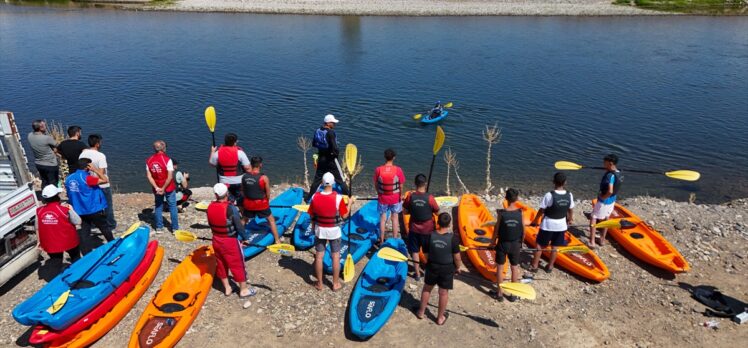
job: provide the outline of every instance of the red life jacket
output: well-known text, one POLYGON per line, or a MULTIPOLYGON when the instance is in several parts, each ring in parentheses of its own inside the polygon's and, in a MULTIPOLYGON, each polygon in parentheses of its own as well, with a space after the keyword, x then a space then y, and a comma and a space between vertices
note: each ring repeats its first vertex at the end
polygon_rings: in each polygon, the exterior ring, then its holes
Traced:
POLYGON ((245 209, 255 211, 269 208, 269 203, 265 188, 266 183, 262 179, 264 174, 259 172, 251 172, 249 173, 245 173, 242 177, 242 191, 244 198, 242 202, 245 209))
POLYGON ((70 208, 63 206, 58 202, 52 202, 37 208, 36 212, 38 227, 38 235, 42 249, 49 253, 58 253, 66 251, 79 245, 79 238, 75 226, 69 220, 69 212, 70 208))
POLYGON ((341 201, 343 196, 339 196, 334 190, 331 194, 324 195, 319 192, 315 193, 312 199, 313 215, 314 213, 313 219, 318 226, 323 227, 332 227, 339 226, 342 222, 339 210, 340 199, 341 201))
POLYGON ((217 164, 216 168, 219 175, 224 176, 238 176, 242 171, 242 166, 239 158, 238 151, 241 149, 237 146, 229 146, 223 145, 218 148, 217 153, 217 164))
POLYGON ((398 171, 399 167, 392 165, 383 165, 378 168, 379 175, 377 179, 377 192, 381 195, 400 194, 400 184, 399 180, 398 171))
MULTIPOLYGON (((149 170, 155 182, 159 187, 163 185, 166 181, 168 177, 167 163, 171 160, 166 154, 162 152, 158 152, 153 155, 147 159, 146 163, 149 170)), ((175 181, 173 177, 167 188, 166 186, 165 192, 173 192, 176 188, 175 181)))
POLYGON ((229 207, 230 202, 226 201, 221 202, 215 201, 210 203, 207 210, 208 223, 211 229, 213 234, 226 235, 232 236, 237 231, 233 231, 233 225, 229 218, 229 207))

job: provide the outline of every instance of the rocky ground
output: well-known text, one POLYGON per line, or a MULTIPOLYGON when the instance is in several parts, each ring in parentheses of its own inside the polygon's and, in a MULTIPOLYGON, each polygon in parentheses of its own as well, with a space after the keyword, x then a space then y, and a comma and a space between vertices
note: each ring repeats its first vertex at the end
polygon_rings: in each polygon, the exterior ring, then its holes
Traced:
MULTIPOLYGON (((421 285, 410 279, 398 308, 386 326, 366 344, 374 346, 394 345, 422 346, 436 344, 447 346, 560 346, 589 347, 605 345, 630 347, 679 346, 686 347, 729 346, 748 341, 748 325, 739 325, 726 319, 717 319, 718 327, 712 330, 702 324, 713 319, 702 315, 705 307, 691 298, 687 289, 692 286, 711 285, 736 298, 748 302, 748 199, 717 205, 698 205, 648 197, 625 199, 622 203, 653 225, 682 252, 691 264, 692 272, 674 276, 647 265, 633 258, 613 242, 597 252, 610 269, 611 278, 600 284, 589 283, 561 270, 548 274, 541 272, 532 284, 538 292, 538 300, 499 303, 489 297, 490 283, 460 276, 450 296, 449 319, 444 327, 435 325, 433 313, 427 320, 417 320, 409 309, 418 301, 421 285)), ((329 290, 319 292, 310 286, 312 254, 298 251, 292 259, 266 252, 247 262, 250 280, 260 291, 246 310, 237 296, 223 297, 219 286, 210 295, 198 318, 180 344, 184 347, 257 345, 268 346, 342 346, 352 344, 345 334, 344 317, 353 283, 346 284, 343 290, 335 293, 329 290)), ((17 324, 10 315, 13 307, 39 289, 48 275, 43 266, 27 270, 0 289, 0 346, 27 346, 28 328, 17 324)), ((169 233, 156 236, 166 252, 158 278, 128 316, 96 345, 103 347, 125 346, 135 322, 149 299, 179 261, 199 244, 176 241, 169 233)), ((137 193, 115 195, 115 205, 121 230, 137 221, 151 222, 152 195, 137 193)), ((189 207, 180 216, 181 226, 208 238, 204 214, 189 207)), ((590 201, 578 201, 576 223, 584 221, 581 210, 589 210, 590 201)), ((199 200, 209 198, 209 189, 198 189, 195 196, 199 200)), ((366 258, 357 265, 357 275, 366 263, 366 258)), ((537 206, 540 197, 532 197, 528 202, 537 206)), ((496 207, 498 199, 489 200, 490 206, 496 207)), ((434 295, 430 312, 436 312, 434 295)))

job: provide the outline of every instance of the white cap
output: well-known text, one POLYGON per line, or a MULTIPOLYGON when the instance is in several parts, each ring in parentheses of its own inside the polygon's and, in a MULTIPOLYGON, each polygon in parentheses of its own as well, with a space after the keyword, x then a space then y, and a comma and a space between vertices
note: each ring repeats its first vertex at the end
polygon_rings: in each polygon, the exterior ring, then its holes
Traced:
POLYGON ((45 187, 42 191, 42 197, 45 198, 51 198, 62 192, 62 189, 59 188, 54 185, 50 184, 45 187))
POLYGON ((222 197, 226 195, 228 191, 228 187, 224 184, 222 183, 218 183, 214 185, 213 189, 214 193, 220 197, 222 197))
POLYGON ((340 121, 336 119, 334 115, 330 114, 327 114, 324 119, 324 123, 330 123, 330 122, 334 123, 338 123, 340 121))
POLYGON ((333 174, 329 172, 327 172, 323 175, 322 179, 323 185, 327 186, 331 186, 335 183, 335 179, 333 174))

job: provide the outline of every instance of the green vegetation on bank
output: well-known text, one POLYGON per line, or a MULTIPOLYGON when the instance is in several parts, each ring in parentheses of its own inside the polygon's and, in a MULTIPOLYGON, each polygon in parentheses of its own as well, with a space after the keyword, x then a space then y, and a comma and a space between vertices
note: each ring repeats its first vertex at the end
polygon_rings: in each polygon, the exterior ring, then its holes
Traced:
POLYGON ((748 14, 748 0, 614 0, 614 4, 625 5, 632 5, 640 8, 661 11, 677 12, 691 14, 706 14, 713 15, 722 14, 733 15, 748 14))

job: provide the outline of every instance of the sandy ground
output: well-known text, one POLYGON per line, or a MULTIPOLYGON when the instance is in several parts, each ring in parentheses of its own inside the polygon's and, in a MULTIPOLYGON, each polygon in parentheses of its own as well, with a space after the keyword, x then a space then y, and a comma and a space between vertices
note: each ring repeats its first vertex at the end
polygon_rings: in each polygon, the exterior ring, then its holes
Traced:
POLYGON ((173 4, 156 7, 160 9, 187 11, 201 11, 299 14, 338 15, 388 15, 423 16, 456 16, 467 15, 474 16, 497 15, 582 15, 589 16, 612 15, 661 15, 670 13, 644 10, 629 6, 613 5, 611 0, 379 0, 375 1, 363 0, 178 0, 173 4))
MULTIPOLYGON (((687 258, 693 268, 690 273, 673 276, 636 260, 614 243, 603 248, 598 254, 610 269, 611 278, 600 284, 589 283, 559 269, 549 274, 540 272, 533 284, 539 295, 537 300, 499 303, 489 297, 490 283, 460 276, 450 296, 449 319, 444 327, 436 326, 432 313, 427 320, 417 320, 410 309, 418 300, 421 286, 410 278, 399 307, 385 327, 365 345, 372 346, 462 346, 593 347, 602 345, 634 347, 677 346, 686 347, 729 346, 748 341, 748 325, 738 325, 726 319, 718 319, 718 330, 706 328, 702 323, 711 319, 702 314, 705 307, 692 299, 686 289, 691 286, 712 285, 741 300, 748 301, 748 223, 748 199, 719 205, 697 205, 647 197, 625 199, 623 203, 660 230, 687 258)), ((316 291, 308 283, 312 280, 311 253, 298 251, 294 258, 285 258, 266 252, 246 263, 251 281, 260 290, 248 309, 242 309, 243 302, 237 296, 225 297, 215 285, 201 313, 180 343, 181 347, 286 346, 349 346, 353 343, 345 336, 344 317, 353 283, 346 284, 342 292, 316 291)), ((0 288, 0 346, 26 346, 29 332, 27 327, 17 324, 10 315, 13 307, 42 287, 48 271, 42 266, 31 268, 0 288)), ((135 322, 148 301, 178 262, 199 244, 177 242, 169 233, 155 236, 165 248, 165 256, 158 278, 132 311, 110 333, 96 344, 100 347, 120 347, 126 345, 135 322)), ((150 194, 137 193, 115 195, 115 207, 122 229, 136 221, 152 222, 150 194)), ((209 236, 204 214, 189 207, 180 216, 180 224, 203 236, 209 236)), ((584 221, 580 211, 589 209, 590 201, 580 201, 576 222, 584 221)), ((199 189, 196 195, 198 200, 208 198, 208 189, 199 189)), ((366 258, 357 265, 357 275, 366 263, 366 258)), ((540 198, 533 197, 527 201, 536 206, 540 198)), ((495 199, 488 203, 494 208, 498 203, 495 199)), ((436 304, 435 295, 430 303, 436 304)))

